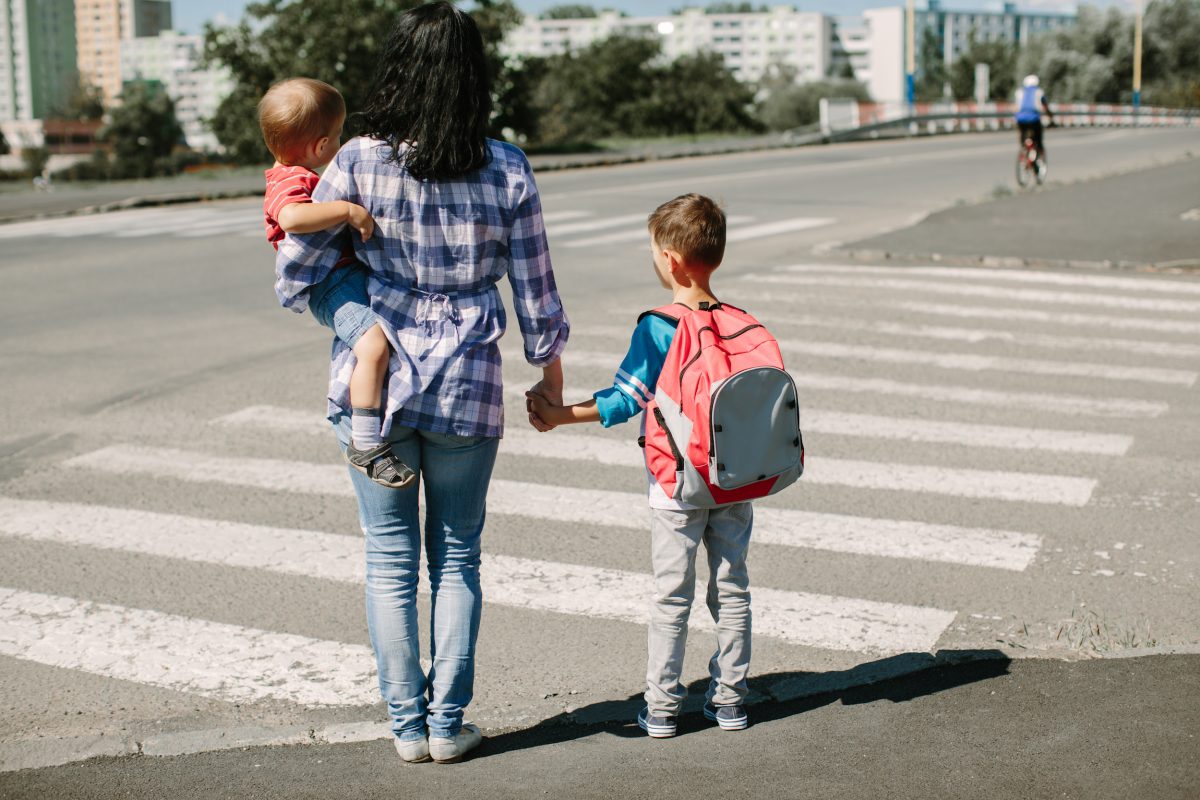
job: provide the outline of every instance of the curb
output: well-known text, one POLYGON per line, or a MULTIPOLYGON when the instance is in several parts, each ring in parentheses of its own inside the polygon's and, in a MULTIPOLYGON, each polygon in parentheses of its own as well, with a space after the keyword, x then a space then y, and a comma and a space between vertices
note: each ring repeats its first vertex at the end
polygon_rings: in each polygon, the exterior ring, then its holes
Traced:
MULTIPOLYGON (((246 727, 202 730, 153 735, 140 741, 130 737, 100 735, 68 739, 31 740, 0 744, 0 773, 54 767, 103 757, 172 757, 227 750, 290 745, 333 745, 386 740, 392 736, 389 722, 363 721, 333 724, 318 728, 300 727, 278 728, 246 727)), ((938 668, 996 661, 1033 660, 1117 660, 1156 657, 1200 655, 1200 643, 1131 649, 1091 655, 1075 652, 1008 653, 998 649, 987 649, 904 654, 842 671, 787 678, 751 691, 750 706, 765 702, 781 703, 856 689, 892 680, 909 677, 938 668)), ((625 719, 621 716, 581 721, 567 714, 568 725, 601 726, 625 719)))
MULTIPOLYGON (((97 758, 152 757, 174 757, 228 750, 295 745, 342 745, 391 739, 391 725, 386 721, 341 722, 320 728, 220 728, 154 735, 139 741, 131 736, 84 735, 76 739, 37 739, 0 744, 0 772, 41 769, 97 758)), ((908 652, 885 661, 868 663, 838 672, 813 674, 779 680, 768 686, 751 688, 750 706, 768 702, 781 703, 879 684, 940 668, 996 661, 1080 661, 1200 655, 1200 644, 1182 644, 1112 651, 1090 655, 1072 651, 1011 654, 998 649, 942 650, 935 652, 908 652)), ((570 714, 567 720, 585 727, 603 726, 617 720, 575 721, 570 714)))
MULTIPOLYGON (((0 226, 15 223, 113 212, 133 209, 256 197, 263 197, 262 188, 213 192, 196 192, 157 196, 137 196, 121 200, 69 209, 0 218, 0 226)), ((611 156, 599 156, 592 160, 563 160, 534 165, 534 173, 541 173, 609 167, 652 162, 737 154, 803 147, 808 144, 783 142, 772 144, 764 143, 750 147, 731 146, 709 150, 692 150, 654 154, 615 154, 611 156)), ((542 156, 535 155, 529 157, 532 163, 542 156)))

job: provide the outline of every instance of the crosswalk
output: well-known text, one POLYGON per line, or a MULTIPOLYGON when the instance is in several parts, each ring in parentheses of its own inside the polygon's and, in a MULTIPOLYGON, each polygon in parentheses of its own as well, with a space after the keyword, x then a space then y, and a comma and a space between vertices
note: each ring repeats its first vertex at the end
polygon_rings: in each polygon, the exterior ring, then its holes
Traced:
MULTIPOLYGON (((1072 273, 805 265, 746 275, 730 285, 731 300, 748 304, 778 335, 800 390, 810 460, 799 487, 756 505, 754 543, 765 554, 800 554, 836 574, 855 559, 869 559, 874 571, 895 576, 869 594, 849 578, 828 592, 782 580, 754 585, 755 635, 789 653, 799 669, 810 652, 838 653, 858 662, 900 653, 934 651, 962 617, 1001 607, 1038 576, 1038 559, 1058 533, 1048 520, 1095 507, 1115 460, 1131 452, 1144 425, 1165 425, 1175 399, 1196 384, 1200 345, 1191 326, 1200 301, 1200 283, 1186 280, 1072 273), (926 591, 949 571, 999 591, 991 595, 926 591), (794 299, 812 289, 844 301, 846 313, 796 311, 794 299), (1014 375, 1053 379, 1056 388, 1033 391, 1011 383, 1014 375), (1012 524, 978 525, 980 508, 1012 524), (1120 315, 1079 313, 1079 307, 1118 310, 1120 315)), ((372 654, 362 645, 78 595, 0 586, 0 656, 235 703, 280 702, 307 708, 370 706, 377 702, 372 654)), ((212 508, 206 517, 142 510, 84 495, 49 499, 0 495, 0 541, 29 542, 358 587, 365 582, 361 539, 342 532, 265 526, 241 521, 237 508, 212 508)), ((327 452, 329 428, 318 411, 284 406, 262 397, 211 409, 189 448, 117 439, 73 452, 58 465, 85 484, 105 478, 143 487, 173 485, 262 497, 350 498, 353 494, 344 464, 302 452, 327 452), (243 434, 289 441, 287 450, 251 456, 223 448, 243 434)), ((515 366, 506 391, 511 421, 500 451, 505 470, 490 484, 488 518, 518 528, 557 530, 566 541, 597 529, 634 537, 646 527, 641 456, 631 431, 571 430, 540 434, 520 428, 523 368, 515 366)), ((598 620, 644 626, 652 587, 648 564, 638 570, 511 550, 486 553, 481 575, 486 603, 537 619, 546 613, 577 620, 580 631, 598 620)), ((629 331, 578 327, 564 361, 572 380, 598 389, 610 380, 629 331)), ((616 236, 643 220, 566 211, 552 218, 552 238, 616 236)), ((713 628, 702 598, 691 618, 697 630, 713 628)), ((163 231, 166 218, 148 214, 142 224, 163 231)), ((779 232, 785 223, 746 221, 779 232)))
MULTIPOLYGON (((245 202, 229 202, 196 206, 138 209, 99 215, 27 221, 0 226, 0 241, 30 238, 70 239, 142 239, 159 237, 188 240, 212 237, 238 237, 265 238, 260 206, 245 202)), ((554 246, 570 249, 643 244, 647 241, 646 214, 599 214, 579 209, 545 212, 544 218, 548 237, 554 246)), ((729 242, 747 242, 832 225, 837 219, 822 217, 802 217, 768 220, 746 215, 730 215, 729 242)))

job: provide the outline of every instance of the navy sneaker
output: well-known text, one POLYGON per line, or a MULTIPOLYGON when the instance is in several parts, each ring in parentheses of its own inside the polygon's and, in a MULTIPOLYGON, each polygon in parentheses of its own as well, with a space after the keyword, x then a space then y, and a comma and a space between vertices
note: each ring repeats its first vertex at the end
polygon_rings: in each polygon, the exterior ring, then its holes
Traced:
POLYGON ((669 738, 676 735, 677 725, 677 716, 651 714, 647 706, 642 708, 637 717, 638 726, 653 738, 669 738))
POLYGON ((710 703, 706 703, 703 708, 703 713, 706 719, 717 722, 722 731, 735 731, 744 729, 748 727, 748 716, 742 704, 715 706, 710 703))

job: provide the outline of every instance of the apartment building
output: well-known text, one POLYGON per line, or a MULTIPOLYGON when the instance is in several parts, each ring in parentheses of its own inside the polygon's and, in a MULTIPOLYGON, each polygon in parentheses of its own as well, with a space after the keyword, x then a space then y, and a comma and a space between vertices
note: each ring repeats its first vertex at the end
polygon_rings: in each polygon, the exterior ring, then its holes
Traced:
POLYGON ((65 106, 76 83, 76 45, 74 25, 74 0, 0 0, 0 121, 33 121, 65 106))
POLYGON ((744 81, 757 81, 772 64, 785 64, 795 68, 799 82, 826 77, 830 66, 832 46, 832 20, 822 13, 796 11, 790 6, 779 5, 765 12, 720 14, 707 13, 702 9, 684 9, 680 14, 655 16, 624 16, 614 11, 603 11, 590 18, 564 19, 540 19, 531 15, 507 37, 504 49, 507 54, 545 56, 582 48, 598 40, 617 34, 654 37, 660 40, 664 56, 669 59, 706 50, 719 53, 735 76, 744 81))
POLYGON ((176 116, 183 128, 188 145, 196 150, 216 151, 221 147, 205 122, 215 114, 218 104, 235 88, 233 78, 227 71, 202 68, 203 36, 186 35, 173 31, 163 31, 156 36, 132 38, 123 42, 121 50, 121 76, 123 82, 148 81, 159 84, 175 102, 176 116))
POLYGON ((121 42, 141 37, 153 37, 172 26, 171 0, 75 0, 75 33, 78 57, 78 70, 83 80, 99 88, 102 92, 105 104, 110 106, 120 94, 122 85, 121 62, 121 42))
MULTIPOLYGON (((1076 15, 1021 11, 1013 2, 1006 2, 1000 11, 946 10, 939 0, 928 0, 927 8, 915 11, 917 70, 918 76, 925 66, 921 63, 922 43, 928 36, 933 36, 945 64, 950 66, 968 49, 972 36, 978 41, 1008 41, 1020 46, 1036 35, 1071 26, 1076 23, 1076 15)), ((905 64, 907 49, 905 10, 902 6, 866 10, 863 15, 866 31, 865 51, 869 69, 859 78, 866 83, 873 98, 881 102, 898 102, 905 99, 905 64)))

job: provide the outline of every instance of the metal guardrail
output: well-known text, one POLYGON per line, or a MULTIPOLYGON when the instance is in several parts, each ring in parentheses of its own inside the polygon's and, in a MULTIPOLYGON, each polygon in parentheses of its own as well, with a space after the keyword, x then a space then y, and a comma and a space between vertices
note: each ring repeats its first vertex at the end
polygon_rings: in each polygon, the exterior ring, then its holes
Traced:
MULTIPOLYGON (((1007 108, 1003 110, 931 111, 914 114, 905 114, 843 128, 834 128, 812 125, 787 131, 783 134, 785 141, 795 144, 848 141, 864 138, 875 138, 886 132, 902 129, 898 135, 912 136, 964 132, 983 132, 1016 128, 1013 111, 1007 108)), ((1100 106, 1088 104, 1063 104, 1054 113, 1055 122, 1062 127, 1200 127, 1200 109, 1134 108, 1130 106, 1100 106)), ((862 116, 875 116, 869 113, 862 116)))

